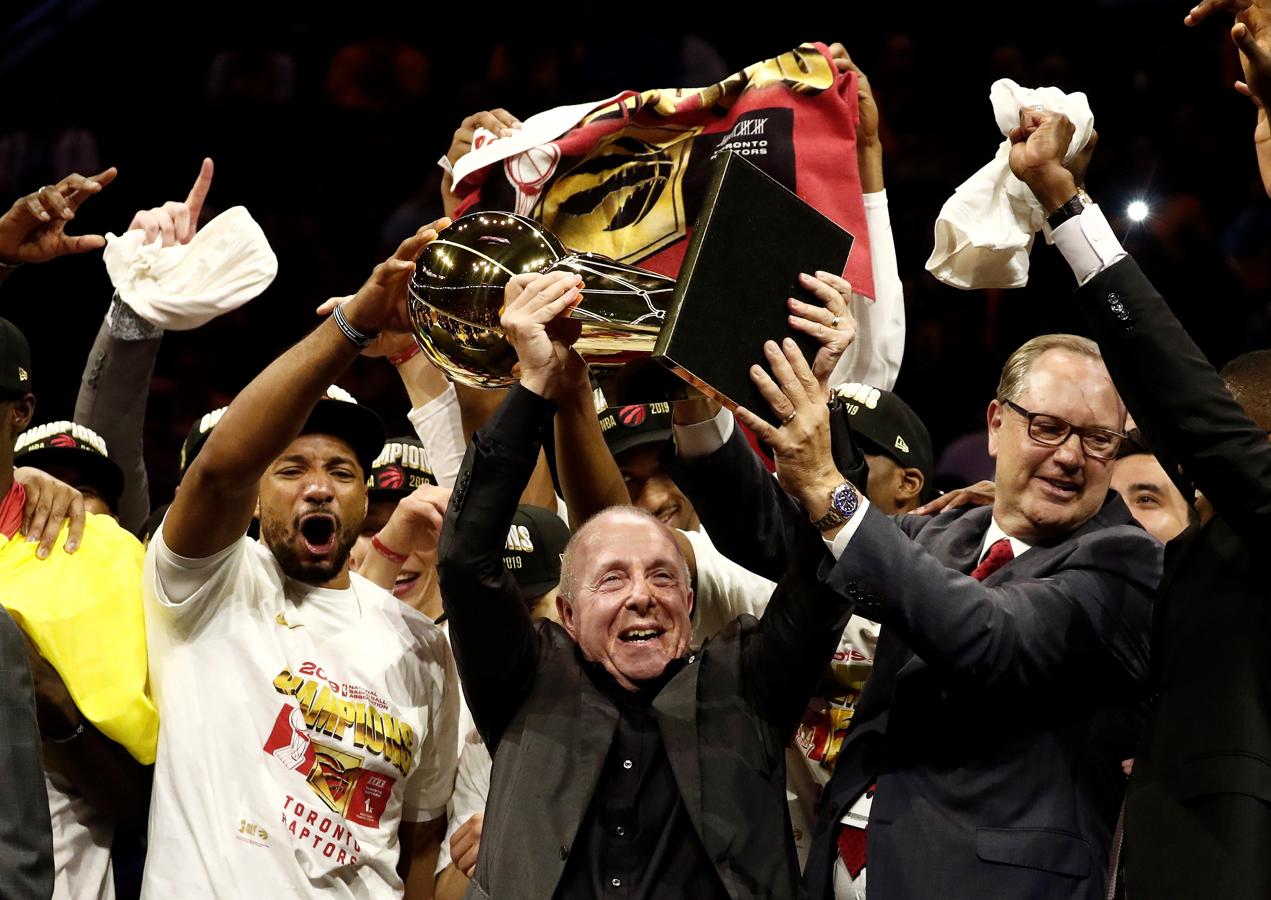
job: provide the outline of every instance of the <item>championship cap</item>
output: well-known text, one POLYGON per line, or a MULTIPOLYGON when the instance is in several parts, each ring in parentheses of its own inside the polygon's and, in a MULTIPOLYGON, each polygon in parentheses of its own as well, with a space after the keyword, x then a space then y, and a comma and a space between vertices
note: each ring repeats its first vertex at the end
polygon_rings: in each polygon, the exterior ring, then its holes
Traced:
POLYGON ((561 557, 570 538, 570 529, 556 514, 544 508, 531 505, 520 505, 515 513, 505 546, 504 565, 515 576, 524 600, 529 601, 546 593, 559 584, 561 570, 561 557))
POLYGON ((369 472, 375 459, 385 443, 386 429, 380 417, 368 407, 359 404, 349 392, 335 385, 331 385, 313 409, 300 434, 327 434, 345 441, 355 453, 363 473, 369 472))
POLYGON ((78 483, 93 487, 112 510, 116 510, 124 480, 123 472, 117 464, 109 458, 105 440, 93 430, 71 421, 55 421, 31 428, 21 434, 15 444, 14 465, 48 470, 52 467, 71 469, 79 473, 78 483))
MULTIPOLYGON (((353 450, 364 472, 370 472, 372 462, 383 446, 385 431, 382 421, 374 411, 357 403, 350 393, 335 385, 330 385, 314 408, 299 434, 330 434, 345 441, 353 450)), ((206 414, 198 420, 187 436, 182 448, 179 468, 182 478, 229 407, 222 407, 206 414)))
POLYGON ((26 337, 19 328, 7 319, 0 318, 0 397, 22 396, 33 391, 31 371, 32 369, 30 347, 26 337))
POLYGON ((832 396, 840 401, 839 408, 846 416, 853 434, 859 441, 864 452, 886 455, 895 461, 903 468, 917 468, 924 476, 924 495, 934 484, 934 456, 930 436, 926 427, 914 411, 902 400, 892 392, 861 383, 851 382, 832 387, 832 396))
POLYGON ((664 401, 646 404, 634 404, 617 407, 608 407, 599 413, 601 428, 610 453, 615 456, 635 447, 647 444, 665 442, 672 437, 672 416, 669 402, 664 401))
POLYGON ((183 478, 190 465, 201 450, 212 430, 227 410, 229 406, 223 406, 202 416, 194 425, 183 443, 179 461, 179 474, 183 478))
POLYGON ((373 502, 379 500, 399 500, 407 496, 415 489, 425 484, 436 485, 437 481, 427 460, 424 447, 414 435, 389 438, 371 465, 367 481, 369 499, 373 502))

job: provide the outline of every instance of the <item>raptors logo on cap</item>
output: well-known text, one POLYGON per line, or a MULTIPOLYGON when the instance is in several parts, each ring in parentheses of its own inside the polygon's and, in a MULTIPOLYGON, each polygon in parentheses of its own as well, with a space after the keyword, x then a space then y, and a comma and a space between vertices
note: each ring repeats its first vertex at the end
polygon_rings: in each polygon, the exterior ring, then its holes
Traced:
POLYGON ((644 423, 647 415, 646 406, 637 404, 626 406, 620 409, 618 415, 618 419, 624 426, 631 427, 637 427, 644 423))
POLYGON ((405 476, 403 470, 397 466, 389 466, 377 473, 376 480, 376 486, 385 489, 401 489, 405 483, 405 476))
POLYGON ((50 441, 50 446, 57 447, 69 447, 73 448, 78 446, 76 441, 70 434, 57 434, 52 437, 50 441))

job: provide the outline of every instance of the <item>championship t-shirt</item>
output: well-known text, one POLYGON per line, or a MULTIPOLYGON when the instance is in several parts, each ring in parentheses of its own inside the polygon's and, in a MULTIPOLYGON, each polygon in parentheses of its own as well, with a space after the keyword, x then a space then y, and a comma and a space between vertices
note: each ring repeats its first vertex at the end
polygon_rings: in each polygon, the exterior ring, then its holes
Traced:
POLYGON ((453 785, 457 749, 458 681, 447 641, 430 620, 354 573, 348 590, 319 589, 286 577, 268 547, 245 537, 212 557, 197 560, 176 556, 165 545, 161 528, 147 548, 144 583, 152 685, 162 716, 142 896, 148 898, 251 897, 400 898, 404 886, 396 871, 400 822, 424 822, 442 816, 453 785))

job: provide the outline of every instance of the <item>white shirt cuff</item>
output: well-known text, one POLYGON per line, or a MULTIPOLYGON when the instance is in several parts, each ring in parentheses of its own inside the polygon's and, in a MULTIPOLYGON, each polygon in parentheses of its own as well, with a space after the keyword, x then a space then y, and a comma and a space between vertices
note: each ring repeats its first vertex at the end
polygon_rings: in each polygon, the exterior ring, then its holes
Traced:
POLYGON ((857 510, 850 520, 843 526, 833 539, 823 538, 828 549, 836 561, 841 557, 849 542, 860 526, 870 505, 868 499, 858 491, 859 506, 857 510))
POLYGON ((673 424, 673 432, 677 456, 682 459, 692 459, 708 456, 720 449, 731 437, 734 427, 733 413, 726 408, 721 408, 715 417, 706 421, 687 425, 673 424))
POLYGON ((1079 215, 1064 222, 1053 231, 1053 241, 1069 264, 1079 285, 1083 285, 1100 272, 1127 255, 1100 208, 1096 203, 1084 209, 1079 215))

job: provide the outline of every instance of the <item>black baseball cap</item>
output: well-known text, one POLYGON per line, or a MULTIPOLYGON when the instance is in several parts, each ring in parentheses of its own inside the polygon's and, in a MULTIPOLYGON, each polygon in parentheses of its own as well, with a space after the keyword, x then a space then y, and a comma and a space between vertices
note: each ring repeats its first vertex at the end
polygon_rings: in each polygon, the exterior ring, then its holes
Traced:
POLYGON ((105 440, 94 431, 80 424, 62 420, 48 423, 28 429, 19 436, 15 445, 14 465, 48 470, 52 467, 65 467, 81 473, 79 483, 93 487, 112 510, 116 510, 123 486, 124 476, 119 466, 109 457, 105 440))
POLYGON ((33 392, 31 353, 29 343, 21 330, 7 319, 0 318, 0 397, 19 397, 33 392))
POLYGON ((857 382, 849 382, 832 387, 832 396, 839 401, 838 407, 847 419, 853 434, 858 439, 863 451, 888 456, 904 468, 917 468, 924 476, 924 493, 934 485, 934 455, 928 430, 916 413, 902 400, 892 392, 857 382))
MULTIPOLYGON (((364 473, 369 472, 384 443, 386 430, 380 417, 370 408, 358 404, 350 393, 332 384, 317 403, 299 434, 330 434, 346 442, 353 450, 364 473)), ((221 407, 202 416, 187 436, 182 448, 179 468, 182 478, 205 444, 208 437, 229 407, 221 407)))
POLYGON ((387 440, 370 468, 367 481, 369 499, 373 502, 379 500, 399 500, 407 496, 415 489, 425 484, 436 485, 437 481, 427 459, 425 449, 419 440, 413 436, 392 437, 387 440))
POLYGON ((570 529, 556 514, 544 508, 531 505, 520 505, 514 515, 505 546, 504 565, 515 577, 524 599, 528 601, 547 593, 559 583, 561 571, 561 557, 570 538, 570 529))
POLYGON ((227 410, 229 406, 222 406, 203 415, 194 425, 188 434, 182 446, 179 462, 179 473, 183 479, 190 465, 201 450, 212 430, 227 410))
POLYGON ((364 473, 368 473, 385 442, 386 430, 382 420, 373 410, 358 403, 349 392, 335 385, 331 385, 316 405, 299 434, 326 434, 339 438, 348 444, 353 451, 364 473))
POLYGON ((664 401, 646 404, 633 404, 617 407, 608 407, 599 413, 601 428, 610 453, 616 456, 629 449, 646 444, 666 442, 672 435, 672 416, 669 402, 664 401))

